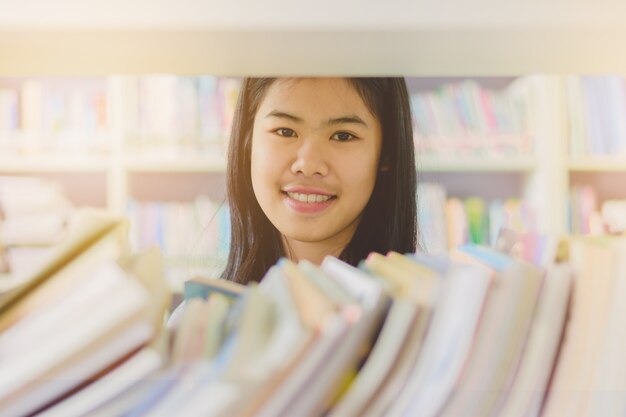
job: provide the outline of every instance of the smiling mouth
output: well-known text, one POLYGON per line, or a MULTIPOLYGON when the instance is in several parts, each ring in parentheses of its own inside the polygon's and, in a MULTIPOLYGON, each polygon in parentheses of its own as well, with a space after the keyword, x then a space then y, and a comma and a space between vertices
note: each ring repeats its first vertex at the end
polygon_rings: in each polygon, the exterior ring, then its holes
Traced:
POLYGON ((282 191, 283 194, 294 200, 304 203, 323 203, 337 198, 336 196, 332 195, 312 194, 308 194, 282 191))

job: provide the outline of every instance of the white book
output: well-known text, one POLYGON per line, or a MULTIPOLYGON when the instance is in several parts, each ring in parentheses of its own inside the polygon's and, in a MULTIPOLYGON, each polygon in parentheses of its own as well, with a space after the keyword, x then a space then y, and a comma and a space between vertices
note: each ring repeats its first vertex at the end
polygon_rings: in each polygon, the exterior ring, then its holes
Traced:
POLYGON ((289 292, 285 278, 277 269, 270 269, 258 288, 265 293, 272 299, 276 316, 276 323, 270 340, 259 354, 258 359, 251 372, 259 381, 263 377, 269 377, 278 370, 290 365, 299 351, 300 352, 306 342, 310 337, 310 332, 304 329, 296 313, 296 308, 289 292))
POLYGON ((608 318, 603 343, 599 350, 598 363, 594 372, 590 377, 593 389, 590 393, 589 407, 581 414, 592 417, 596 416, 609 417, 626 415, 626 409, 626 360, 624 356, 626 349, 626 329, 623 320, 626 315, 626 239, 622 239, 609 243, 616 256, 616 262, 614 272, 614 285, 611 295, 608 318))
POLYGON ((168 417, 174 415, 178 415, 188 417, 219 417, 231 415, 228 411, 230 406, 234 403, 241 402, 243 393, 241 385, 221 380, 213 383, 201 385, 180 407, 174 410, 170 410, 170 414, 163 414, 164 417, 168 417))
MULTIPOLYGON (((2 364, 3 371, 0 375, 0 412, 4 415, 19 415, 26 410, 33 411, 79 383, 127 352, 123 349, 143 343, 152 335, 152 327, 136 321, 145 316, 149 301, 146 291, 137 283, 127 278, 122 270, 108 273, 101 275, 95 275, 88 280, 97 286, 99 280, 112 280, 116 284, 100 296, 100 301, 89 306, 87 310, 80 308, 76 310, 74 302, 69 304, 67 312, 55 313, 62 317, 72 316, 81 319, 63 323, 54 336, 38 341, 30 350, 29 354, 16 356, 2 364), (109 349, 98 354, 98 349, 109 343, 116 344, 108 338, 120 338, 119 357, 109 357, 116 351, 109 349), (136 323, 141 330, 124 338, 118 334, 136 323), (56 381, 64 372, 69 372, 69 377, 56 381), (77 368, 72 366, 79 362, 84 364, 77 368), (45 380, 54 382, 46 384, 45 380)), ((42 321, 38 321, 34 326, 37 327, 42 321)))
POLYGON ((38 414, 39 417, 77 417, 89 415, 94 410, 128 390, 141 380, 147 378, 159 369, 162 362, 161 355, 152 349, 146 348, 137 353, 106 375, 64 400, 38 414))
POLYGON ((490 415, 509 388, 525 347, 540 289, 542 275, 539 270, 526 263, 508 259, 503 255, 498 254, 501 259, 507 259, 507 266, 499 270, 489 301, 486 305, 474 348, 459 384, 453 395, 445 405, 442 416, 455 416, 466 413, 470 415, 490 415))
POLYGON ((538 416, 547 389, 550 376, 554 368, 567 314, 568 306, 572 284, 572 270, 568 264, 560 264, 554 266, 547 272, 541 292, 535 317, 532 326, 527 345, 514 382, 504 403, 495 414, 504 417, 533 417, 538 416))
POLYGON ((348 331, 348 325, 342 317, 336 316, 331 316, 326 322, 322 331, 302 360, 280 385, 269 399, 256 414, 257 417, 262 417, 281 416, 293 401, 298 401, 307 384, 316 371, 332 354, 348 331))
POLYGON ((322 262, 321 269, 328 274, 330 278, 336 280, 352 297, 356 299, 366 308, 372 308, 379 302, 383 289, 380 283, 373 279, 366 273, 332 256, 326 256, 322 262))
POLYGON ((437 414, 452 392, 468 359, 480 321, 483 308, 491 283, 490 277, 482 270, 469 266, 461 266, 452 264, 442 283, 441 295, 434 310, 434 316, 424 343, 422 352, 405 388, 386 415, 391 416, 409 415, 432 416, 437 414))
MULTIPOLYGON (((198 361, 193 363, 189 363, 185 370, 181 375, 176 377, 174 384, 165 394, 161 396, 151 409, 143 414, 146 417, 166 417, 178 414, 194 397, 197 392, 204 386, 209 387, 214 385, 219 375, 214 362, 198 361)), ((182 413, 179 415, 187 415, 182 413)))
POLYGON ((393 299, 393 300, 379 336, 360 372, 348 391, 328 415, 332 417, 358 416, 366 403, 372 399, 380 385, 392 370, 395 363, 401 355, 403 347, 410 333, 412 326, 417 324, 416 320, 419 309, 415 303, 407 299, 393 299))
POLYGON ((606 339, 615 288, 615 270, 616 254, 608 247, 591 239, 570 239, 570 257, 575 273, 574 288, 569 316, 563 342, 542 413, 545 417, 576 416, 585 415, 590 403, 595 374, 600 363, 602 346, 606 339))
POLYGON ((59 398, 64 394, 78 387, 92 377, 111 366, 118 360, 147 342, 153 334, 152 326, 142 322, 134 324, 120 334, 111 336, 100 345, 95 347, 88 355, 82 355, 66 368, 59 370, 56 374, 43 377, 37 381, 33 387, 19 396, 12 398, 8 404, 0 409, 3 416, 19 416, 31 413, 59 398))
POLYGON ((330 400, 337 394, 341 381, 357 364, 361 360, 360 356, 363 346, 367 346, 372 337, 380 318, 380 311, 363 311, 353 323, 354 317, 343 317, 348 324, 347 332, 342 336, 339 342, 317 367, 310 376, 306 385, 302 386, 296 396, 291 401, 288 407, 282 411, 280 415, 285 417, 311 415, 320 415, 329 405, 330 400))
POLYGON ((73 327, 86 327, 85 323, 78 323, 76 313, 86 314, 85 318, 92 313, 89 311, 108 297, 116 297, 117 293, 123 286, 123 280, 127 279, 117 265, 110 264, 96 270, 93 276, 78 282, 59 300, 43 309, 36 310, 0 335, 0 359, 0 365, 6 365, 5 361, 23 355, 39 354, 42 348, 41 341, 54 339, 73 327))

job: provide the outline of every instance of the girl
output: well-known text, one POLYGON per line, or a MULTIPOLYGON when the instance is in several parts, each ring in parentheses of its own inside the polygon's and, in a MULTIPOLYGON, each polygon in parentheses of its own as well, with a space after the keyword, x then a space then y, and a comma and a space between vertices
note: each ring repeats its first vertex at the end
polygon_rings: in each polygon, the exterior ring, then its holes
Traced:
POLYGON ((228 155, 227 184, 231 223, 231 245, 228 260, 222 278, 242 283, 261 280, 268 269, 284 256, 296 261, 305 259, 319 264, 326 255, 332 255, 354 265, 373 251, 383 253, 393 250, 403 253, 416 251, 416 174, 410 108, 404 78, 250 78, 244 80, 234 118, 228 155))

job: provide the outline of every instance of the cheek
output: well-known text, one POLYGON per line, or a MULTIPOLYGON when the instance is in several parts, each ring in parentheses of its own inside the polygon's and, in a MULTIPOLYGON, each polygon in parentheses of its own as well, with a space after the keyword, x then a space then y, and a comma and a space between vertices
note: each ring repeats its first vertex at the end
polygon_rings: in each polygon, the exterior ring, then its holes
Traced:
POLYGON ((378 167, 377 166, 377 158, 375 154, 369 153, 365 153, 360 156, 351 158, 340 165, 343 183, 347 185, 352 192, 362 194, 367 201, 373 189, 377 176, 378 167))
POLYGON ((272 151, 268 146, 256 145, 253 143, 251 154, 251 175, 253 188, 258 200, 261 201, 267 196, 267 193, 272 193, 279 181, 281 172, 279 161, 279 155, 272 151))

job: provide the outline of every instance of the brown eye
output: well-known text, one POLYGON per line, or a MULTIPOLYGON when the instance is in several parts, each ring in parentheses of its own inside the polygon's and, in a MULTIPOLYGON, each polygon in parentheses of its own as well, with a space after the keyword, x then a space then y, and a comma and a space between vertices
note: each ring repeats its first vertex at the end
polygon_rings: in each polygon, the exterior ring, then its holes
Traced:
POLYGON ((355 139, 355 136, 347 132, 337 132, 331 137, 336 140, 342 142, 349 141, 355 139))
POLYGON ((295 131, 291 130, 293 129, 285 128, 278 128, 280 129, 276 129, 275 131, 278 135, 286 137, 294 137, 296 136, 295 131))

